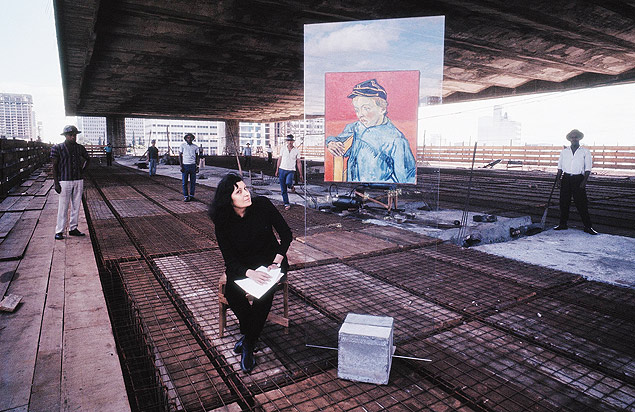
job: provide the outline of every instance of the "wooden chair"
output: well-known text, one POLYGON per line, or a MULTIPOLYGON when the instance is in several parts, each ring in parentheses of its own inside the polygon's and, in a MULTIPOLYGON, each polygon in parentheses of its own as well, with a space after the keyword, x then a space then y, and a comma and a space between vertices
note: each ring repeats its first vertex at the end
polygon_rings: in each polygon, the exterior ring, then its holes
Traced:
MULTIPOLYGON (((270 311, 267 319, 272 322, 282 326, 288 329, 289 322, 288 290, 288 280, 285 278, 276 285, 277 290, 283 290, 283 302, 284 308, 283 315, 276 314, 270 311)), ((226 325, 226 313, 229 306, 228 302, 225 297, 225 286, 227 282, 226 275, 224 273, 220 276, 218 293, 219 307, 219 335, 222 339, 226 325)), ((250 295, 246 295, 248 299, 252 302, 254 298, 250 295)))

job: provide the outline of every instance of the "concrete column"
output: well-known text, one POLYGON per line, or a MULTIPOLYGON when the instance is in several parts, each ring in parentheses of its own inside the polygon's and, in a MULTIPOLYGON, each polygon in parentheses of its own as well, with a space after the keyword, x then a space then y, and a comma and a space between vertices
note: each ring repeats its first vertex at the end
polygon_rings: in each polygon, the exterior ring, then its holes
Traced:
POLYGON ((113 154, 118 156, 125 155, 126 151, 125 126, 125 118, 118 116, 110 116, 106 117, 107 143, 111 143, 113 147, 113 154))
POLYGON ((225 120, 225 133, 226 137, 225 142, 225 153, 236 154, 239 150, 240 145, 239 140, 239 120, 225 120))

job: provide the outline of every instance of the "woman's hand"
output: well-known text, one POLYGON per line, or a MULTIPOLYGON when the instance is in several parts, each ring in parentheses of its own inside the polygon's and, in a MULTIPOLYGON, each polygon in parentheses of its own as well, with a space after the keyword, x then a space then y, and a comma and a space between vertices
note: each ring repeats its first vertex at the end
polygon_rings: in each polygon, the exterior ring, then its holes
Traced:
POLYGON ((279 269, 284 258, 285 257, 279 254, 276 254, 276 255, 272 263, 268 266, 268 270, 279 269))
POLYGON ((247 277, 253 280, 257 283, 262 285, 271 279, 271 276, 265 272, 257 271, 249 269, 246 273, 247 277))

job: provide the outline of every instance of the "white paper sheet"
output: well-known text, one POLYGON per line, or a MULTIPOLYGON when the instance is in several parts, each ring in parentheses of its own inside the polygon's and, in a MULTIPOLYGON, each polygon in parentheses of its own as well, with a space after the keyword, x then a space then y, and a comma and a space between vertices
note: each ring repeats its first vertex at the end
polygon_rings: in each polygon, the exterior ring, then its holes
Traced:
POLYGON ((269 270, 266 267, 262 266, 255 270, 267 273, 271 276, 271 280, 264 284, 259 284, 255 281, 249 278, 241 279, 234 282, 250 295, 258 299, 261 297, 270 289, 282 278, 283 274, 280 268, 269 270))

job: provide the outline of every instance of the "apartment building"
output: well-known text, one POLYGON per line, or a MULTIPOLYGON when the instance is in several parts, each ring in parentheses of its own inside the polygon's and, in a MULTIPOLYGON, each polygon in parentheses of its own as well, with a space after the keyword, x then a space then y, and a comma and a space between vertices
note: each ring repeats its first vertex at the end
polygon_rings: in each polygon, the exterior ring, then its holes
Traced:
POLYGON ((37 140, 37 132, 35 118, 35 114, 33 110, 33 100, 31 95, 25 94, 16 94, 0 93, 0 138, 28 140, 37 140))

